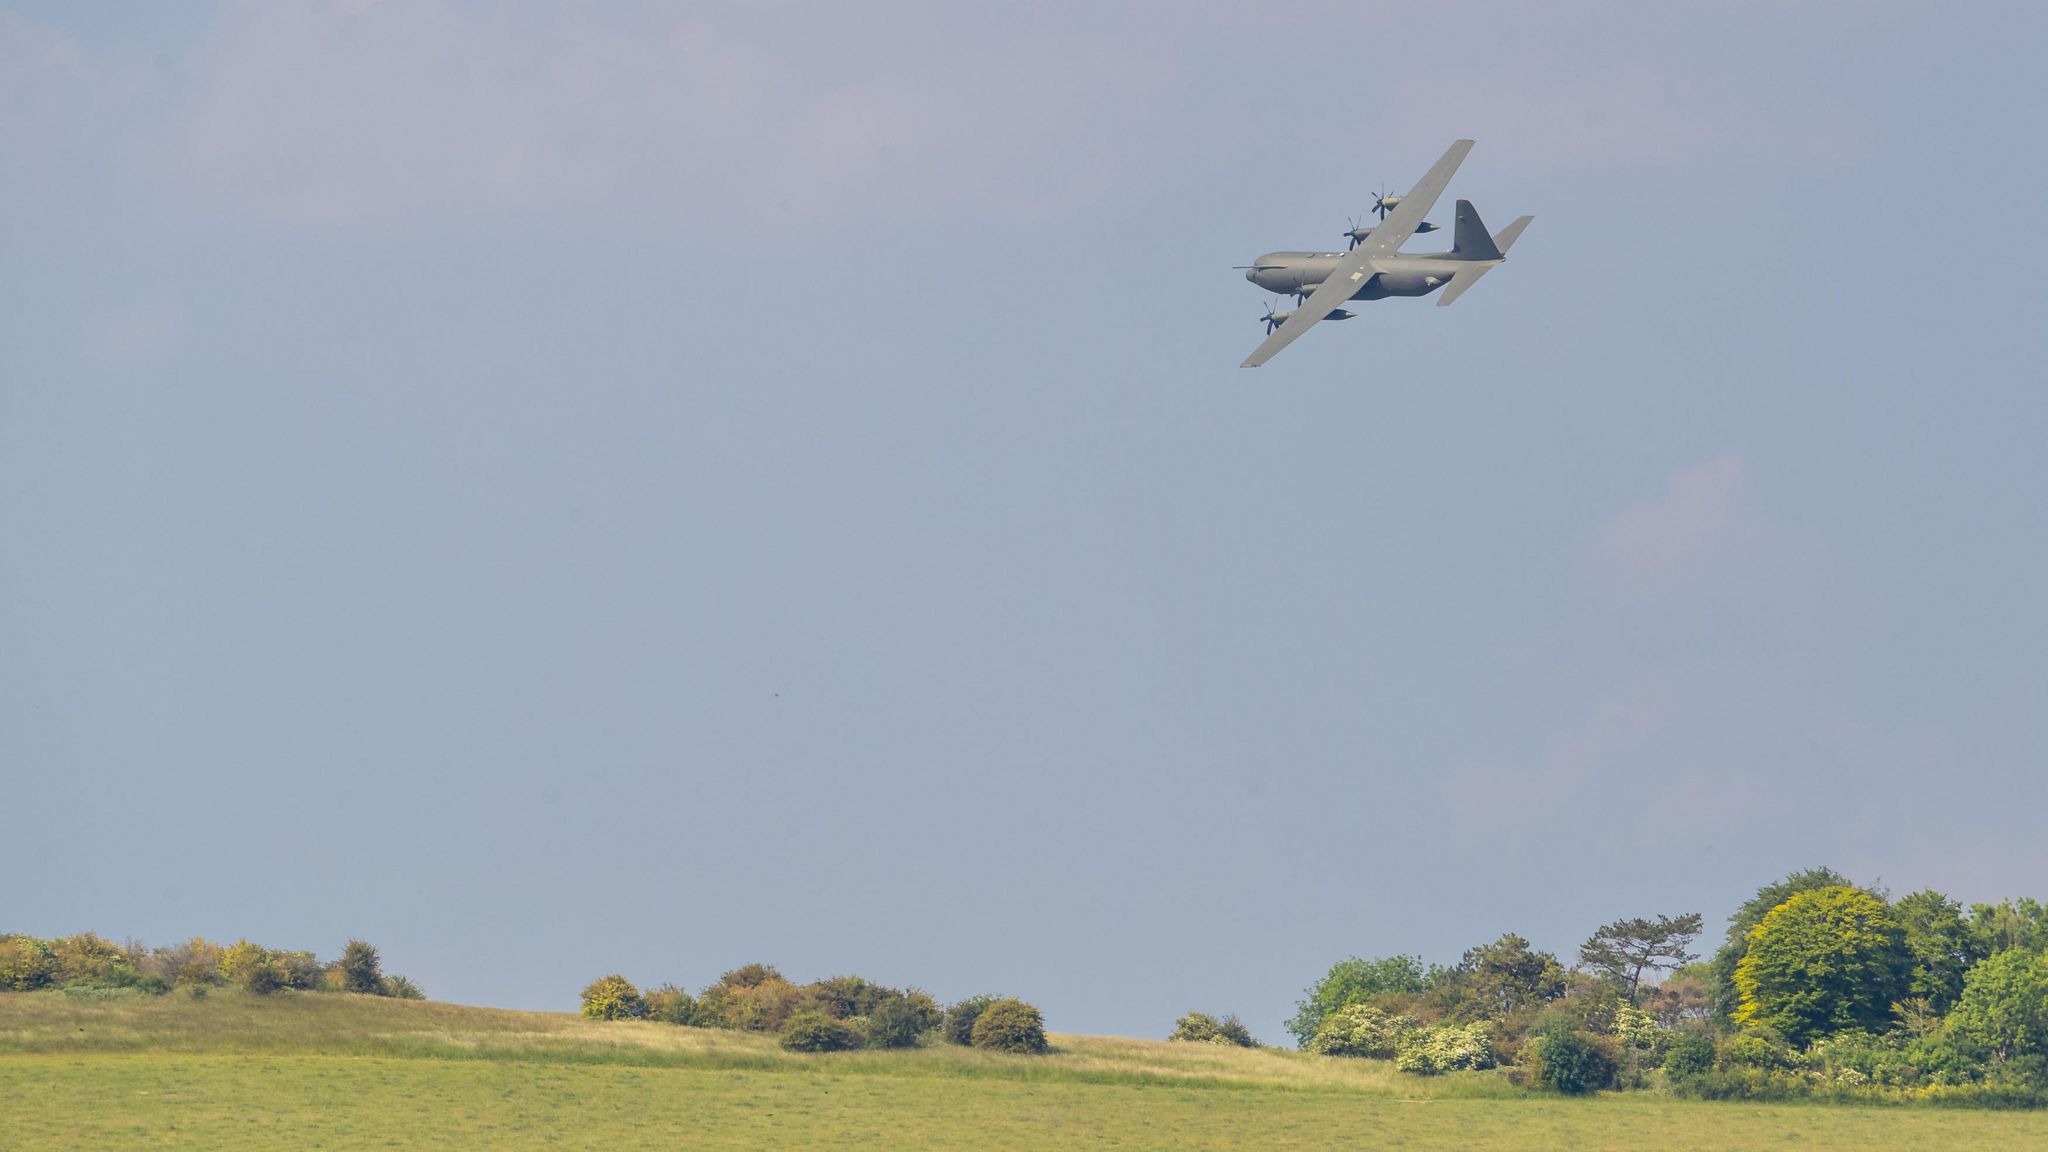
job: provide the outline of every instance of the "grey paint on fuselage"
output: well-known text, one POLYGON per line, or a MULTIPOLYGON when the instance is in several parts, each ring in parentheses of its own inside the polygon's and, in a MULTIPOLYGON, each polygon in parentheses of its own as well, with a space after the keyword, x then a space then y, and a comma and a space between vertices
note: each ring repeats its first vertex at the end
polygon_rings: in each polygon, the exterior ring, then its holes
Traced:
MULTIPOLYGON (((1374 300, 1392 297, 1417 297, 1427 295, 1448 282, 1458 270, 1472 267, 1473 260, 1448 253, 1396 254, 1376 259, 1383 270, 1365 280, 1360 289, 1349 299, 1374 300)), ((1336 269, 1347 254, 1339 252, 1282 251, 1264 254, 1257 259, 1245 279, 1277 295, 1308 295, 1336 269)))

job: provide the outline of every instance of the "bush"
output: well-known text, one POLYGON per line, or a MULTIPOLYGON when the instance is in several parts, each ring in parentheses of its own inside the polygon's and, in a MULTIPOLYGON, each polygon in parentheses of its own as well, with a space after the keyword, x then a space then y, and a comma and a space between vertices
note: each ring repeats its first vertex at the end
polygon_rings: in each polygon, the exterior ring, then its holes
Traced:
POLYGON ((125 987, 134 985, 140 979, 125 950, 93 933, 88 932, 50 941, 50 950, 58 965, 57 981, 67 984, 85 984, 109 987, 125 987))
POLYGON ((982 1049, 1015 1053, 1041 1054, 1048 1050, 1041 1013, 1028 1003, 1015 999, 1004 999, 988 1004, 972 1025, 971 1046, 982 1049))
POLYGON ((938 1024, 938 1011, 930 997, 920 992, 898 993, 877 1003, 867 1018, 865 1037, 867 1047, 891 1049, 912 1047, 918 1044, 922 1035, 938 1024))
POLYGON ((1570 1095, 1587 1094, 1612 1086, 1618 1063, 1598 1037, 1586 1032, 1573 1030, 1566 1026, 1554 1026, 1539 1034, 1536 1054, 1540 1064, 1538 1078, 1541 1083, 1559 1092, 1570 1095))
POLYGON ((423 990, 409 978, 402 976, 388 976, 383 979, 379 995, 408 1000, 426 1000, 423 990))
POLYGON ((1713 1040, 1702 1032, 1687 1030, 1676 1033, 1671 1039, 1661 1067, 1673 1081, 1681 1081, 1701 1076, 1713 1069, 1716 1055, 1713 1040))
POLYGON ((157 951, 154 955, 160 973, 167 983, 190 987, 201 987, 222 983, 219 964, 223 950, 217 945, 200 937, 194 937, 181 944, 157 951))
POLYGON ((1768 1072, 1787 1070, 1793 1067, 1796 1060, 1796 1054, 1777 1034, 1761 1029, 1749 1029, 1723 1040, 1718 1048, 1717 1065, 1724 1068, 1750 1068, 1768 1072))
POLYGON ((728 974, 706 989, 698 1000, 699 1022, 715 1027, 762 1032, 779 1032, 792 1014, 804 1007, 805 993, 766 965, 752 965, 728 974))
POLYGON ((317 957, 310 951, 272 952, 272 956, 281 966, 284 972, 286 986, 298 990, 309 990, 321 987, 324 969, 317 957))
POLYGON ((647 1005, 635 986, 621 974, 603 976, 589 985, 581 992, 581 1012, 585 1017, 607 1021, 639 1018, 646 1015, 647 1005))
POLYGON ((948 1042, 963 1046, 971 1046, 973 1029, 981 1014, 992 1004, 1002 998, 994 995, 978 995, 965 998, 946 1009, 942 1026, 943 1036, 948 1042))
POLYGON ((818 1009, 806 1009, 792 1013, 780 1032, 780 1045, 788 1051, 819 1053, 859 1049, 863 1042, 862 1034, 853 1026, 818 1009))
POLYGON ((1167 1038, 1171 1041, 1198 1042, 1254 1048, 1260 1045, 1234 1014, 1220 1020, 1200 1012, 1190 1012, 1177 1022, 1174 1032, 1167 1038))
POLYGON ((682 989, 672 984, 665 984, 645 992, 644 999, 648 1019, 676 1025, 694 1025, 698 1023, 698 1006, 696 1000, 682 989))
POLYGON ((342 956, 334 963, 342 991, 373 995, 380 994, 382 987, 381 963, 378 949, 361 939, 351 939, 346 943, 342 956))
POLYGON ((1496 1062, 1488 1026, 1482 1022, 1463 1025, 1443 1024, 1407 1033, 1401 1038, 1395 1058, 1396 1069, 1421 1075, 1434 1075, 1456 1070, 1481 1070, 1494 1067, 1496 1062))
POLYGON ((1307 1051, 1322 1055, 1385 1059, 1392 1059, 1397 1055, 1401 1038, 1419 1027, 1419 1023, 1411 1017, 1392 1015, 1368 1004, 1353 1004, 1328 1016, 1308 1044, 1307 1051))
POLYGON ((1287 1022, 1286 1029, 1296 1037, 1298 1046, 1306 1049, 1328 1016, 1352 1004, 1362 1003, 1384 995, 1421 993, 1431 977, 1417 956, 1393 956, 1371 960, 1354 957, 1338 962, 1314 986, 1304 991, 1304 999, 1297 1003, 1297 1014, 1287 1022))
POLYGON ((58 962, 49 945, 40 939, 23 935, 0 936, 0 990, 15 991, 32 991, 52 984, 59 972, 58 962))

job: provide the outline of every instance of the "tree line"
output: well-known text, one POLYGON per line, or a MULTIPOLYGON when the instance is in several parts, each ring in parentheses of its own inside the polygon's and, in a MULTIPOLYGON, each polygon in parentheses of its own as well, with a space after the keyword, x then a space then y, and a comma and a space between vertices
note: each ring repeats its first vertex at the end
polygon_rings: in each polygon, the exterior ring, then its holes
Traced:
POLYGON ((1041 1012, 1021 999, 978 994, 944 1007, 922 989, 892 987, 849 975, 797 985, 769 964, 753 963, 726 972, 694 996, 674 984, 663 984, 643 992, 621 974, 604 975, 584 988, 580 997, 582 1015, 597 1020, 645 1020, 684 1026, 720 1028, 774 1034, 786 1050, 806 1052, 907 1048, 943 1042, 1002 1052, 1037 1054, 1048 1051, 1041 1012))
POLYGON ((1287 1027, 1301 1049, 1326 1056, 1388 1059, 1401 1070, 1422 1074, 1502 1067, 1510 1080, 1570 1093, 1659 1086, 1703 1098, 1920 1098, 2034 1105, 2048 1103, 2048 906, 2031 899, 1967 906, 1929 889, 1894 899, 1880 887, 1857 885, 1832 869, 1816 867, 1765 886, 1738 909, 1719 948, 1705 959, 1691 950, 1703 927, 1699 913, 1616 920, 1590 935, 1569 965, 1512 933, 1466 951, 1455 966, 1428 965, 1408 955, 1340 961, 1306 991, 1287 1027))
POLYGON ((0 934, 0 991, 28 992, 51 988, 166 994, 176 987, 201 996, 207 989, 231 984, 262 995, 286 991, 336 991, 408 999, 425 999, 423 991, 410 979, 382 972, 379 951, 367 942, 351 938, 337 958, 323 963, 313 952, 271 949, 244 939, 225 946, 197 937, 170 946, 152 947, 131 939, 118 945, 91 932, 45 940, 23 934, 0 934))

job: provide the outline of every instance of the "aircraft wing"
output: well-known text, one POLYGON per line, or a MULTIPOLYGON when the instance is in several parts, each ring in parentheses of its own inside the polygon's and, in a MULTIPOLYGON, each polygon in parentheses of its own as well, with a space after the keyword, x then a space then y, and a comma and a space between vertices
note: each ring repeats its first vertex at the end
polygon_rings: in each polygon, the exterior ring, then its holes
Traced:
POLYGON ((1456 141, 1380 225, 1374 226, 1366 240, 1357 246, 1313 294, 1242 363, 1240 367, 1258 367, 1347 300, 1362 286, 1364 280, 1380 270, 1374 259, 1393 253, 1407 241, 1441 194, 1475 142, 1467 139, 1456 141))

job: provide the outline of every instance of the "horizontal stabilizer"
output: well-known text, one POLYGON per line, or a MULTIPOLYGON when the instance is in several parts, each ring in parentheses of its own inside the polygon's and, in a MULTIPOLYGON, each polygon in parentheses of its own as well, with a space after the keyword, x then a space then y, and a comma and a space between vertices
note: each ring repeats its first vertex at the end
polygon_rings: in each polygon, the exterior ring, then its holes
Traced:
POLYGON ((1533 216, 1525 215, 1513 221, 1493 237, 1494 243, 1503 255, 1508 251, 1528 224, 1533 220, 1533 216))
POLYGON ((1451 304, 1481 277, 1497 265, 1492 263, 1482 263, 1458 271, 1440 292, 1436 303, 1438 307, 1445 307, 1451 304))

